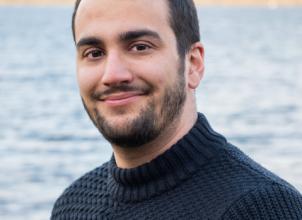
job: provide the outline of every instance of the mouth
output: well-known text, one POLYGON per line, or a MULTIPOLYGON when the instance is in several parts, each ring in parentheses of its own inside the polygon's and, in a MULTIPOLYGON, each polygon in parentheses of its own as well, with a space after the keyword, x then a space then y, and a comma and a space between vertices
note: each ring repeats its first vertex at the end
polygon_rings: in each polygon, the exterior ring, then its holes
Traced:
POLYGON ((99 100, 110 106, 119 106, 128 104, 135 101, 142 96, 146 95, 145 94, 141 92, 133 91, 129 92, 120 92, 108 95, 105 96, 100 98, 99 100))

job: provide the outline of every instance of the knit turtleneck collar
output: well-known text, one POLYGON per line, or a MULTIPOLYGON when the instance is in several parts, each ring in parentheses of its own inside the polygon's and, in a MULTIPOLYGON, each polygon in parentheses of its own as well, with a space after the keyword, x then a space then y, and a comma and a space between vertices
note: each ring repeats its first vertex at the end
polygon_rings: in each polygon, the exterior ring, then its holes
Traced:
POLYGON ((112 197, 120 201, 129 202, 135 202, 143 200, 162 193, 176 186, 189 177, 204 165, 215 155, 216 147, 223 145, 227 142, 225 139, 214 131, 213 131, 203 114, 199 113, 197 121, 190 131, 181 139, 168 150, 150 162, 136 168, 128 169, 122 169, 117 167, 113 156, 109 164, 109 170, 108 189, 112 197))

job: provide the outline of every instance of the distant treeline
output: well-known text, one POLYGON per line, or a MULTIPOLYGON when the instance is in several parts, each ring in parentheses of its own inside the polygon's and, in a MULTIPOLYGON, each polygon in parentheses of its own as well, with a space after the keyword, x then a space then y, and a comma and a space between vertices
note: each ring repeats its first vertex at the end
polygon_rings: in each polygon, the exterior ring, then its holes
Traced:
MULTIPOLYGON (((204 5, 269 5, 267 6, 273 5, 277 6, 288 5, 302 5, 302 0, 195 0, 196 3, 204 5)), ((0 0, 0 4, 13 5, 20 4, 24 5, 29 4, 37 4, 41 5, 46 4, 68 4, 72 5, 75 1, 76 0, 0 0)))

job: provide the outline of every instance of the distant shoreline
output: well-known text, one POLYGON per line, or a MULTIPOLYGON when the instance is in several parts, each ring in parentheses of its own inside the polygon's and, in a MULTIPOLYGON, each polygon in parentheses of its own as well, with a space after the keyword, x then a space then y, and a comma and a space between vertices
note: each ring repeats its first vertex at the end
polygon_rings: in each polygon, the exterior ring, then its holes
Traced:
MULTIPOLYGON (((256 5, 263 6, 297 6, 302 5, 302 0, 195 0, 195 2, 199 5, 223 5, 228 6, 226 5, 237 6, 258 6, 256 5)), ((73 5, 75 1, 76 0, 0 0, 0 5, 73 5)))

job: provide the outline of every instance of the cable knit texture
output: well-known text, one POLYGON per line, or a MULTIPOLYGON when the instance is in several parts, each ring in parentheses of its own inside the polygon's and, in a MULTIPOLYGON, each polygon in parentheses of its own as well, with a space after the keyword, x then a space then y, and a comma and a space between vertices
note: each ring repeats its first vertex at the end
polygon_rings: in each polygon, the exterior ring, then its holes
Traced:
POLYGON ((116 166, 114 157, 108 162, 86 174, 68 187, 56 202, 52 212, 51 220, 99 220, 106 219, 129 220, 162 219, 167 220, 171 219, 206 220, 218 219, 225 220, 302 220, 302 196, 294 187, 262 167, 244 154, 234 146, 227 142, 225 138, 212 130, 205 117, 199 113, 197 122, 191 130, 180 140, 167 151, 149 163, 132 169, 121 169, 116 166))

